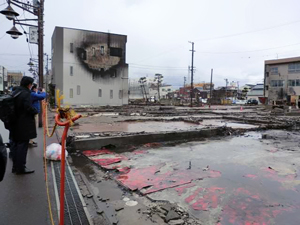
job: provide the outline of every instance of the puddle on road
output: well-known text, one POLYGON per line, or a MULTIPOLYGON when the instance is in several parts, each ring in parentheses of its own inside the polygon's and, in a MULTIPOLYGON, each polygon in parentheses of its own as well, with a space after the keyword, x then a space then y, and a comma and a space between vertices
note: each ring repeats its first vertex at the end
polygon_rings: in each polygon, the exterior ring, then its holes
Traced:
POLYGON ((163 121, 159 122, 155 121, 143 122, 118 122, 111 124, 80 124, 80 126, 73 127, 74 132, 80 133, 81 132, 127 132, 131 133, 138 132, 145 132, 149 133, 154 132, 171 132, 169 131, 192 130, 199 129, 207 127, 218 127, 225 126, 235 128, 245 128, 243 129, 251 128, 255 128, 259 126, 249 124, 239 123, 221 120, 203 120, 199 125, 185 122, 169 122, 163 121))
MULTIPOLYGON (((300 218, 299 212, 300 208, 300 180, 298 176, 300 162, 299 151, 288 151, 282 147, 288 144, 292 147, 298 146, 297 134, 287 139, 282 138, 276 139, 277 145, 269 139, 261 139, 261 132, 250 132, 242 136, 206 142, 192 142, 170 147, 151 148, 151 144, 136 151, 119 154, 100 152, 97 157, 90 155, 91 158, 101 159, 101 154, 110 154, 122 159, 117 163, 103 164, 103 168, 119 170, 114 177, 125 186, 132 190, 137 190, 155 200, 167 200, 171 202, 175 202, 184 208, 191 214, 198 218, 203 224, 233 225, 246 224, 268 225, 281 224, 299 224, 300 218)), ((271 135, 283 137, 288 135, 286 131, 277 132, 267 131, 271 135)))

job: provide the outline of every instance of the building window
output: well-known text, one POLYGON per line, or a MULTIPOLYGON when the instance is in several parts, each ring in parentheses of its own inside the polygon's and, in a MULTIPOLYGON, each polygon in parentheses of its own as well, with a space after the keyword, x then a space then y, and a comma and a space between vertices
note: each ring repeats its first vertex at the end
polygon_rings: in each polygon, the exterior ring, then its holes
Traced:
POLYGON ((284 85, 284 81, 282 80, 271 80, 270 84, 272 88, 273 87, 283 87, 284 85))
POLYGON ((296 83, 295 80, 288 80, 288 86, 295 86, 296 83))
POLYGON ((110 56, 122 57, 122 48, 117 48, 111 47, 110 50, 110 56))
POLYGON ((273 75, 278 75, 278 67, 273 67, 270 69, 270 73, 273 75))
POLYGON ((100 50, 101 55, 104 55, 104 46, 102 46, 101 45, 100 50))
POLYGON ((296 86, 300 86, 300 80, 298 78, 296 81, 296 86))
POLYGON ((113 90, 110 90, 110 99, 113 99, 113 90))
POLYGON ((77 85, 77 95, 80 95, 80 87, 81 86, 77 85))
POLYGON ((96 57, 94 56, 96 56, 96 51, 94 47, 92 49, 92 56, 96 57))
POLYGON ((73 53, 74 51, 73 47, 73 43, 70 43, 70 52, 73 53))
POLYGON ((70 75, 73 76, 73 66, 70 66, 70 75))
POLYGON ((102 97, 102 89, 99 89, 98 92, 98 97, 102 97))
POLYGON ((266 90, 269 90, 269 86, 267 84, 266 86, 266 90))
POLYGON ((284 85, 284 81, 282 80, 278 80, 278 87, 283 87, 284 85))
POLYGON ((119 90, 119 99, 122 99, 123 97, 123 91, 121 90, 119 90))
POLYGON ((92 80, 95 81, 96 80, 96 76, 93 72, 92 76, 92 80))
POLYGON ((292 63, 288 65, 288 72, 291 73, 300 73, 300 63, 292 63))
POLYGON ((70 94, 70 98, 73 98, 73 89, 70 89, 70 93, 68 94, 70 94))

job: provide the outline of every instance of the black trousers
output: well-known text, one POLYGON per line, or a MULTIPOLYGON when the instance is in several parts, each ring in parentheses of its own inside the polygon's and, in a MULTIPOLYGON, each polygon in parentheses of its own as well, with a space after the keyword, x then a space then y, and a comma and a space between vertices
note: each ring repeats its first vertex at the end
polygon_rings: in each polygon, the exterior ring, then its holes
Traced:
POLYGON ((26 162, 29 140, 25 140, 27 141, 12 141, 11 149, 11 153, 13 162, 13 168, 17 171, 21 171, 25 169, 26 167, 26 162))

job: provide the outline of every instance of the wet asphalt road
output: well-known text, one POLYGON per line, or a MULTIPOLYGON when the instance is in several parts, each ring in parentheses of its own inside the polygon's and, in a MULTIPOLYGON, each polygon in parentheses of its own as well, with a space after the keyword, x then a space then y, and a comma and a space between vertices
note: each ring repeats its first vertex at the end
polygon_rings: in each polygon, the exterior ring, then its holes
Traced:
MULTIPOLYGON (((12 165, 9 159, 6 172, 4 179, 0 184, 0 225, 44 225, 50 224, 48 210, 47 199, 43 166, 43 150, 42 148, 43 144, 42 129, 38 127, 38 138, 36 139, 39 147, 29 149, 27 157, 27 167, 35 170, 35 173, 26 175, 16 175, 11 173, 11 169, 12 165)), ((5 142, 8 141, 8 133, 3 126, 3 124, 0 120, 0 132, 5 142)))

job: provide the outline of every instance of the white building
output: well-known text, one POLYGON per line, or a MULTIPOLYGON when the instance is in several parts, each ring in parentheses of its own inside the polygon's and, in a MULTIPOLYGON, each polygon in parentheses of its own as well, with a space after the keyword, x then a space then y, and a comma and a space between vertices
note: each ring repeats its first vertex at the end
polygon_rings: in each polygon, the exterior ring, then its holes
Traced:
POLYGON ((252 88, 247 94, 247 99, 255 99, 259 102, 260 102, 259 99, 260 97, 264 97, 264 84, 258 84, 253 87, 252 88))
MULTIPOLYGON (((142 87, 140 83, 139 84, 139 79, 136 79, 132 78, 134 79, 129 79, 129 99, 135 100, 138 99, 145 99, 145 91, 148 99, 149 97, 149 89, 148 84, 146 81, 145 83, 142 87)), ((147 81, 147 79, 145 80, 147 81)))
POLYGON ((162 85, 164 86, 160 87, 160 96, 162 99, 166 99, 167 98, 167 94, 175 91, 177 89, 170 85, 162 85))
POLYGON ((128 104, 128 64, 126 64, 126 48, 127 36, 115 34, 67 28, 59 27, 55 27, 52 39, 52 76, 55 89, 59 89, 64 95, 63 103, 73 105, 85 105, 106 106, 104 105, 118 106, 128 104))
POLYGON ((0 67, 0 91, 2 92, 6 90, 7 90, 7 69, 5 67, 1 66, 0 67))

